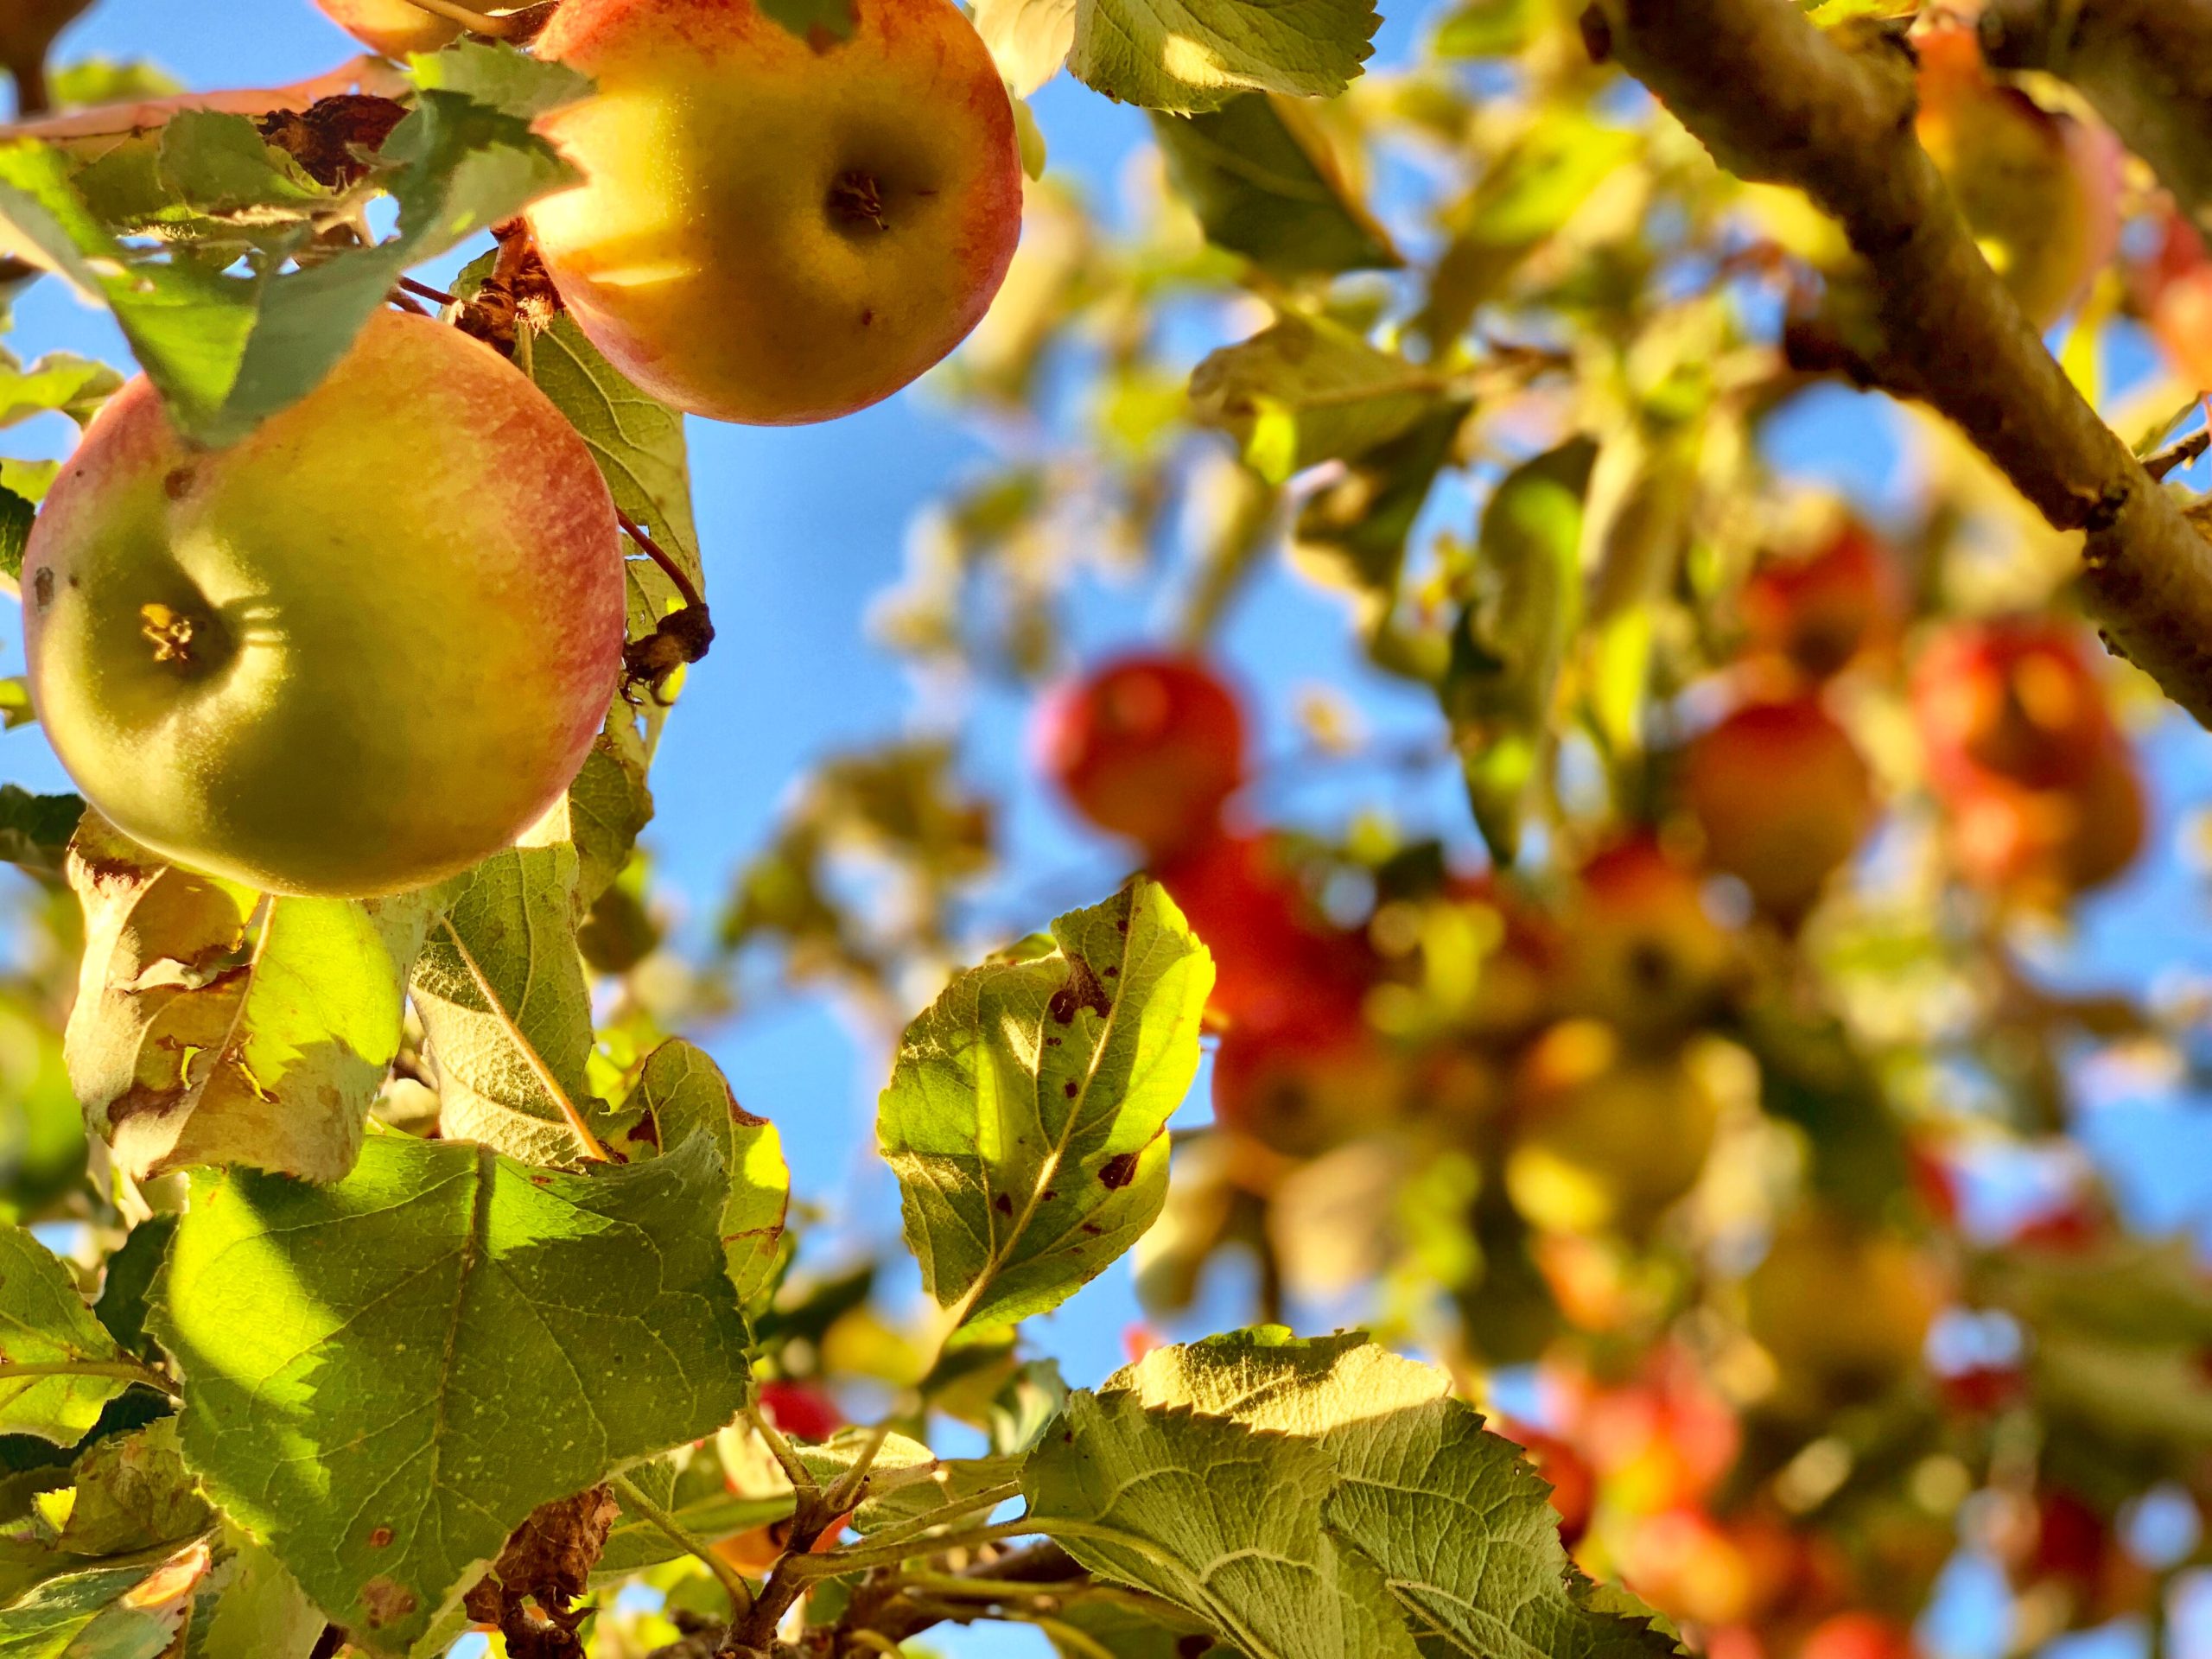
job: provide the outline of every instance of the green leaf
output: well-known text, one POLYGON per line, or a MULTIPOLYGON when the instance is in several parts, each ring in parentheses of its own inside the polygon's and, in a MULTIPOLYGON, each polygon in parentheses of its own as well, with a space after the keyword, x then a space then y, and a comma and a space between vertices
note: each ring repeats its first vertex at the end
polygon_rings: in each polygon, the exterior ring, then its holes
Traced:
POLYGON ((1446 217, 1452 238, 1433 267, 1427 301, 1414 327, 1440 347, 1449 346, 1465 333, 1480 305, 1500 292, 1508 278, 1530 254, 1562 230, 1602 182, 1630 163, 1641 143, 1634 131, 1599 124, 1577 111, 1546 108, 1446 217))
POLYGON ((563 1099, 601 1134, 609 1122, 604 1107, 588 1090, 586 1067, 594 1039, 588 988, 576 941, 579 859, 575 847, 564 843, 515 848, 495 855, 456 881, 454 898, 434 925, 414 969, 411 993, 427 1033, 440 1084, 444 1132, 451 1137, 478 1141, 531 1163, 574 1163, 585 1154, 562 1106, 563 1099))
POLYGON ((606 723, 568 792, 569 830, 579 858, 578 907, 588 911, 612 887, 628 862, 639 836, 653 818, 654 804, 648 781, 651 756, 639 713, 618 694, 606 723))
MULTIPOLYGON (((1077 1599, 1054 1615, 1054 1624, 1070 1628, 1117 1659, 1202 1659, 1222 1652, 1193 1621, 1185 1621, 1102 1601, 1077 1599)), ((1096 1659, 1095 1648, 1076 1646, 1050 1629, 1046 1630, 1062 1659, 1096 1659)))
POLYGON ((1027 100, 1057 73, 1066 60, 1075 35, 1077 0, 977 0, 973 21, 1016 100, 1027 100))
POLYGON ((194 1541, 161 1562, 118 1565, 50 1579, 0 1611, 0 1659, 163 1659, 194 1605, 195 1593, 207 1573, 212 1554, 205 1542, 194 1541))
POLYGON ((591 1486, 609 1471, 715 1431, 742 1408, 748 1374, 744 1328, 715 1232, 728 1180, 709 1137, 695 1136, 654 1160, 575 1175, 527 1167, 479 1147, 378 1136, 344 1183, 322 1188, 246 1171, 199 1176, 157 1290, 154 1329, 185 1376, 185 1454, 225 1511, 265 1541, 316 1601, 372 1653, 402 1652, 537 1504, 591 1486))
POLYGON ((1185 114, 1213 109, 1243 92, 1268 91, 1306 97, 1333 98, 1360 73, 1381 18, 1369 0, 1286 0, 1263 5, 1245 0, 1077 0, 1068 67, 1077 79, 1111 99, 1154 110, 1185 114))
POLYGON ((97 55, 59 67, 48 74, 48 93, 55 107, 64 109, 147 100, 171 96, 186 90, 181 82, 156 66, 140 60, 118 60, 97 55))
POLYGON ((66 149, 28 138, 0 143, 0 216, 34 255, 62 274, 87 299, 108 307, 182 432, 200 444, 227 444, 312 390, 342 355, 404 270, 484 231, 575 175, 523 118, 456 92, 429 86, 378 151, 372 181, 397 201, 397 233, 374 245, 334 254, 297 269, 280 269, 311 235, 308 210, 327 204, 331 193, 305 179, 285 153, 263 143, 245 118, 199 111, 178 117, 163 133, 154 172, 134 171, 117 194, 99 188, 99 164, 77 175, 66 149), (204 225, 256 221, 210 260, 174 257, 162 238, 127 240, 145 214, 204 225), (256 254, 245 275, 223 270, 246 251, 256 254))
POLYGON ((1256 1433, 1247 1425, 1192 1410, 1154 1408, 1135 1391, 1110 1387, 1071 1396, 1060 1433, 1050 1436, 1031 1459, 1023 1480, 1031 1519, 1091 1571, 1160 1597, 1189 1612, 1249 1659, 1414 1659, 1418 1652, 1380 1573, 1366 1558, 1344 1548, 1322 1526, 1321 1510, 1335 1480, 1329 1459, 1312 1437, 1256 1433))
MULTIPOLYGON (((62 412, 81 426, 124 382, 124 376, 106 365, 65 353, 49 353, 27 367, 5 349, 0 349, 0 428, 13 426, 38 414, 62 412)), ((20 569, 20 551, 9 564, 11 575, 20 569)), ((0 529, 0 541, 7 532, 0 529)))
POLYGON ((643 525, 703 591, 704 578, 691 503, 687 448, 681 413, 645 394, 611 365, 565 314, 531 335, 528 366, 531 378, 563 413, 590 448, 620 510, 643 525))
POLYGON ((1052 924, 1052 950, 964 972, 907 1030, 879 1113, 879 1141, 902 1186, 906 1241, 919 1260, 926 1288, 958 1325, 978 1330, 1014 1322, 1057 1306, 1135 1242, 1160 1212, 1168 1179, 1166 1121, 1187 1092, 1198 1061, 1198 1021, 1214 979, 1211 960, 1163 888, 1140 879, 1100 906, 1065 915, 1052 924))
POLYGON ((1662 1659, 1678 1651, 1674 1640, 1640 1620, 1594 1605, 1593 1587, 1572 1565, 1560 1541, 1548 1486, 1513 1443, 1484 1430, 1480 1415, 1451 1396, 1444 1374, 1370 1348, 1354 1350, 1338 1363, 1328 1386, 1374 1398, 1389 1392, 1395 1406, 1385 1420, 1336 1431, 1330 1437, 1340 1481, 1323 1506, 1324 1524, 1380 1569, 1430 1653, 1460 1653, 1475 1659, 1662 1659), (1397 1394, 1416 1373, 1432 1389, 1427 1396, 1397 1404, 1397 1394))
POLYGON ((87 1367, 86 1370, 30 1376, 0 1374, 0 1433, 32 1435, 60 1446, 73 1446, 95 1425, 105 1405, 129 1387, 136 1368, 87 1308, 67 1266, 22 1227, 0 1226, 0 1371, 16 1367, 87 1367))
POLYGON ((1452 59, 1508 56, 1518 52, 1532 40, 1545 15, 1537 0, 1473 0, 1446 16, 1437 28, 1433 48, 1440 58, 1452 59))
POLYGON ((761 0, 760 8, 764 14, 794 35, 818 45, 824 39, 840 41, 849 39, 855 27, 854 0, 761 0))
POLYGON ((1351 593, 1362 601, 1363 617, 1370 626, 1388 614, 1396 598, 1408 542, 1472 406, 1457 401, 1442 404, 1409 430, 1351 462, 1342 477, 1306 499, 1295 521, 1291 551, 1300 569, 1322 584, 1351 593))
POLYGON ((718 1223, 728 1275, 742 1305, 751 1308, 766 1292, 779 1252, 789 1198, 789 1173, 775 1125, 743 1109, 713 1059, 689 1042, 672 1040, 657 1048, 645 1062, 624 1114, 652 1123, 656 1144, 672 1147, 699 1134, 711 1138, 729 1175, 729 1185, 718 1223))
POLYGON ((177 1544, 206 1532, 215 1516, 185 1466, 177 1442, 176 1418, 167 1417, 137 1431, 101 1441, 79 1460, 75 1471, 75 1497, 56 1546, 63 1551, 86 1556, 111 1556, 177 1544))
POLYGON ((308 1659, 325 1633, 327 1619, 273 1554, 233 1528, 226 1527, 214 1567, 194 1604, 184 1659, 308 1659))
POLYGON ((330 203, 335 193, 309 176, 289 153, 266 142, 252 120, 242 115, 188 109, 174 114, 161 132, 156 170, 170 200, 194 216, 222 219, 289 210, 302 211, 330 203))
POLYGON ((1355 458, 1408 432, 1435 410, 1442 390, 1433 372, 1373 346, 1357 334, 1329 319, 1287 314, 1257 336, 1211 353, 1191 377, 1190 397, 1198 419, 1236 435, 1251 465, 1273 483, 1327 460, 1355 458))
POLYGON ((1325 135, 1297 101, 1269 94, 1234 98, 1217 111, 1186 118, 1154 115, 1153 127, 1175 187, 1198 213, 1208 240, 1282 277, 1395 267, 1403 263, 1383 228, 1371 217, 1343 176, 1325 135))
POLYGON ((63 869, 69 842, 86 813, 84 801, 75 795, 35 795, 12 784, 0 784, 0 859, 41 874, 60 874, 63 869))
POLYGON ((1516 856, 1522 817, 1543 761, 1554 688, 1579 623, 1581 595, 1580 548, 1585 501, 1598 448, 1590 440, 1578 437, 1518 467, 1498 484, 1484 512, 1473 588, 1453 636, 1452 662, 1443 692, 1478 827, 1496 859, 1503 865, 1516 856))
POLYGON ((526 122, 579 100, 591 91, 590 79, 558 62, 539 59, 512 46, 465 38, 436 53, 415 55, 410 62, 410 74, 418 87, 457 94, 481 106, 526 122))
MULTIPOLYGON (((35 518, 35 505, 0 484, 0 573, 10 586, 19 583, 28 542, 35 518)), ((25 722, 14 719, 11 706, 7 730, 25 722)), ((27 694, 22 705, 28 709, 27 694)))
POLYGON ((1165 1597, 1254 1659, 1310 1654, 1465 1655, 1508 1659, 1673 1654, 1672 1639, 1593 1605, 1593 1590, 1568 1563, 1545 1484, 1511 1443, 1484 1432, 1475 1411, 1452 1397, 1446 1373, 1389 1354, 1356 1333, 1301 1342, 1275 1327, 1159 1351, 1071 1402, 1062 1427, 1033 1455, 1025 1481, 1037 1523, 1093 1570, 1165 1597))
POLYGON ((100 1292, 92 1309, 100 1324, 125 1351, 152 1362, 158 1354, 144 1328, 150 1293, 177 1223, 174 1215, 155 1215, 138 1224, 106 1261, 100 1292))
POLYGON ((93 1129, 110 1141, 120 1162, 142 1179, 200 1163, 241 1163, 326 1181, 343 1176, 359 1151, 369 1109, 402 1040, 405 976, 428 925, 427 906, 416 895, 366 901, 280 897, 266 901, 250 954, 241 954, 257 894, 173 868, 89 816, 73 845, 67 869, 86 912, 87 948, 66 1041, 70 1072, 93 1129))

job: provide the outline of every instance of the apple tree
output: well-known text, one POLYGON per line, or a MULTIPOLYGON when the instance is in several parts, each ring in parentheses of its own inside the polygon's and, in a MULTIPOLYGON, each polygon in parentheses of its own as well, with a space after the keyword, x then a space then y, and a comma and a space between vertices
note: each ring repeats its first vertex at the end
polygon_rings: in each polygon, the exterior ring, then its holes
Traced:
POLYGON ((2212 722, 2212 550, 2193 476, 2212 367, 2212 3, 2190 0, 1452 0, 1376 69, 1369 1, 314 0, 359 54, 293 86, 195 90, 65 48, 85 0, 0 0, 17 118, 0 132, 0 283, 54 283, 110 314, 135 363, 0 353, 0 426, 60 414, 82 429, 66 460, 0 459, 0 570, 22 600, 23 673, 0 684, 11 745, 48 744, 77 792, 0 785, 10 947, 0 960, 0 1655, 136 1659, 431 1655, 758 1659, 926 1652, 997 1623, 1071 1658, 1905 1659, 1960 1562, 2002 1582, 2008 1652, 2121 1620, 2162 1651, 2212 1548, 2212 1286, 2189 1240, 2151 1229, 2096 1104, 2200 1090, 2206 995, 2155 911, 2190 880, 2172 798, 2212 722), (655 760, 713 654, 719 557, 693 506, 684 417, 762 427, 838 420, 928 376, 945 416, 995 436, 993 465, 941 493, 872 626, 944 709, 1009 689, 1035 702, 1029 770, 1111 873, 1065 903, 1039 902, 963 723, 821 760, 742 860, 708 939, 678 933, 652 856, 655 760), (710 1050, 766 994, 836 999, 888 1050, 875 1128, 919 1296, 808 1249, 833 1195, 792 1193, 781 1136, 808 1102, 736 1098, 710 1050), (1147 126, 1117 211, 1057 168, 1032 97, 1063 74, 1147 126), (1325 612, 1359 677, 1302 701, 1237 619, 1287 591, 1325 612), (1065 1377, 1040 1320, 1112 1271, 1143 1304, 1123 1370, 1065 1377), (1783 460, 1878 410, 1911 475, 1853 492, 1783 460), (1154 637, 1102 653, 1085 616, 1109 578, 1154 600, 1154 637))

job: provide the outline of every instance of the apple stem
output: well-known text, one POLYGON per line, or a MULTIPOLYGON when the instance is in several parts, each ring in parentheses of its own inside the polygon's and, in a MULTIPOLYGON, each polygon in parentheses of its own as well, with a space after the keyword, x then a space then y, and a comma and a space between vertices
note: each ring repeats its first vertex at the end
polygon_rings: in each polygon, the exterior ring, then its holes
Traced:
POLYGON ((499 16, 480 12, 451 0, 407 0, 410 3, 428 13, 463 25, 470 32, 495 38, 506 38, 518 35, 534 20, 531 11, 499 16))
POLYGON ((706 609, 706 604, 697 588, 685 571, 632 518, 618 509, 617 517, 620 528, 669 577, 686 608, 706 609))

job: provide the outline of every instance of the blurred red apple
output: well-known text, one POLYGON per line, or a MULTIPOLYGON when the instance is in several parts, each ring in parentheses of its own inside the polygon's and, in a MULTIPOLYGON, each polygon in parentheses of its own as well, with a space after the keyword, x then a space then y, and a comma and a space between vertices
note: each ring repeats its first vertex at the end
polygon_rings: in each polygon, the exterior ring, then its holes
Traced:
POLYGON ((1704 835, 1707 858, 1713 867, 1743 880, 1761 909, 1791 922, 1813 906, 1830 878, 1849 861, 1876 816, 1872 773, 1852 739, 1815 696, 1743 706, 1694 741, 1684 759, 1683 784, 1688 804, 1704 835))
POLYGON ((1058 690, 1043 707, 1037 728, 1042 766, 1083 817, 1101 829, 1128 837, 1156 858, 1215 834, 1224 804, 1244 779, 1245 727, 1236 696, 1217 672, 1196 658, 1141 654, 1119 659, 1058 690))

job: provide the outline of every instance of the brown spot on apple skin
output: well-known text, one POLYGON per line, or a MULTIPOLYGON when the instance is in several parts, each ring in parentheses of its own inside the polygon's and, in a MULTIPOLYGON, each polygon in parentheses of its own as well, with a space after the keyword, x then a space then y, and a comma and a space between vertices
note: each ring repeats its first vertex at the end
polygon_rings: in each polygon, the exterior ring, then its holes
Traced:
POLYGON ((41 612, 52 605, 54 591, 54 582, 53 571, 47 568, 41 568, 36 572, 33 583, 35 604, 41 612))

